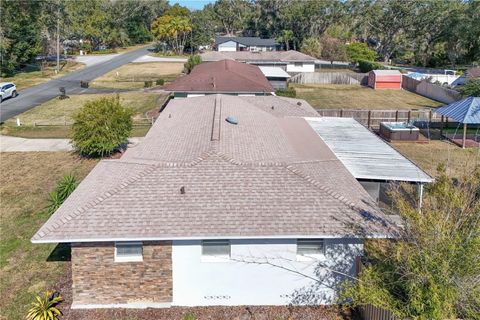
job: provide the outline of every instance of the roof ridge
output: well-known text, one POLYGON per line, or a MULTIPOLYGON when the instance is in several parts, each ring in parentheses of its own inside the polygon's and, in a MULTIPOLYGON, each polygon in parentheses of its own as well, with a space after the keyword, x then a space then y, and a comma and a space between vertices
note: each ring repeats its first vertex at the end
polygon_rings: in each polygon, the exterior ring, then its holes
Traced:
POLYGON ((321 183, 317 180, 311 177, 310 175, 306 174, 301 170, 297 168, 293 165, 287 165, 286 168, 290 171, 306 180, 329 195, 338 200, 350 208, 356 210, 361 208, 358 208, 355 202, 350 201, 340 193, 321 183))
MULTIPOLYGON (((145 176, 155 170, 157 166, 151 165, 146 165, 147 167, 142 171, 125 179, 125 180, 114 188, 104 192, 99 196, 83 205, 83 206, 72 211, 60 219, 61 224, 57 224, 55 223, 51 226, 46 226, 46 228, 49 232, 53 232, 53 231, 66 223, 70 220, 74 219, 82 213, 91 208, 95 206, 116 194, 141 178, 145 176)), ((48 234, 41 231, 38 234, 41 238, 48 234)))

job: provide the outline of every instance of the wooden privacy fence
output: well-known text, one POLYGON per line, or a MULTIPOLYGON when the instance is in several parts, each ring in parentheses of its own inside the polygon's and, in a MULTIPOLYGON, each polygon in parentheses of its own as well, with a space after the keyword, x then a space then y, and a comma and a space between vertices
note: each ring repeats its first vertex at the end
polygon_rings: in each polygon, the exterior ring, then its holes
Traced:
POLYGON ((341 109, 316 109, 320 116, 329 117, 346 117, 353 118, 368 128, 377 128, 380 126, 380 122, 412 122, 416 121, 437 122, 441 122, 441 117, 430 109, 412 110, 363 110, 341 109))
POLYGON ((367 84, 368 78, 367 74, 362 74, 342 72, 311 72, 307 73, 299 73, 293 76, 288 81, 292 83, 305 84, 335 84, 358 85, 363 85, 367 84))
POLYGON ((402 75, 402 88, 404 89, 435 100, 439 101, 443 103, 451 103, 461 99, 460 93, 455 90, 449 89, 436 84, 430 83, 426 80, 421 80, 421 81, 402 75))
MULTIPOLYGON (((396 317, 389 311, 369 304, 369 305, 362 306, 358 308, 360 315, 363 320, 401 320, 396 317)), ((364 267, 362 261, 362 257, 358 256, 357 255, 355 263, 356 267, 357 275, 361 272, 364 267)))

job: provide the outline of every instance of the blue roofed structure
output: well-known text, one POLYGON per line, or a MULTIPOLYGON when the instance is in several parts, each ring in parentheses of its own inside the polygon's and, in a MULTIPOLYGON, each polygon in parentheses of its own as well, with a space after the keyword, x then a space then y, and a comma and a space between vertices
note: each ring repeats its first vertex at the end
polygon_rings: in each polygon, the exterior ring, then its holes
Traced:
POLYGON ((440 114, 443 116, 453 119, 458 122, 464 124, 463 136, 462 143, 462 147, 465 148, 466 133, 468 124, 480 124, 480 97, 468 97, 461 100, 441 107, 435 110, 435 112, 440 114))

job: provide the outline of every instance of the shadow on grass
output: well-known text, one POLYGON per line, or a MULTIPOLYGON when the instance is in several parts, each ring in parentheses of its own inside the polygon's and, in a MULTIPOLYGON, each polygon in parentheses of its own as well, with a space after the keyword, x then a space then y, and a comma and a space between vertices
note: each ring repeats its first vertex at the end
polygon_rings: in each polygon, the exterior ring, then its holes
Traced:
POLYGON ((71 249, 70 244, 63 243, 59 243, 50 254, 48 258, 47 257, 47 261, 52 262, 60 262, 71 261, 71 249))

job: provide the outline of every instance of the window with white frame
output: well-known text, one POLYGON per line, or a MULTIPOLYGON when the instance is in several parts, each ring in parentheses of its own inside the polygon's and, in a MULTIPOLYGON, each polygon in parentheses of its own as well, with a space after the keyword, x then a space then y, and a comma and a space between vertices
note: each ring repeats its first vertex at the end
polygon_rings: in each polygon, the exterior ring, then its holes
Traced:
POLYGON ((142 242, 115 242, 115 262, 136 262, 143 261, 143 246, 142 242))
POLYGON ((325 246, 324 239, 298 239, 297 242, 297 256, 304 257, 317 257, 325 254, 325 246))
POLYGON ((231 249, 230 240, 202 240, 202 258, 215 258, 226 259, 230 258, 231 249))

